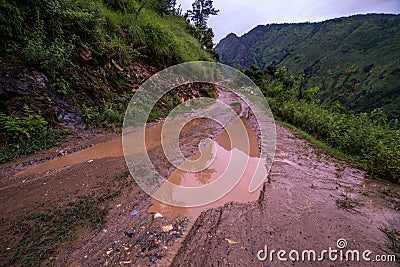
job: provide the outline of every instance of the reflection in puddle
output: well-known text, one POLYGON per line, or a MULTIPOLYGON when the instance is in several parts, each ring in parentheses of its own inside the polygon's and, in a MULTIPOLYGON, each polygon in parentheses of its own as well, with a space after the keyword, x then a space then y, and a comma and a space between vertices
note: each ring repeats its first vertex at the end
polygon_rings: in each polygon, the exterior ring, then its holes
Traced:
MULTIPOLYGON (((202 148, 200 152, 193 157, 191 162, 193 169, 204 169, 201 171, 195 172, 176 170, 169 179, 171 183, 185 187, 200 187, 221 180, 221 176, 225 176, 229 179, 235 175, 242 174, 240 180, 228 194, 214 202, 198 207, 189 208, 183 207, 174 207, 153 199, 149 212, 161 213, 164 216, 172 218, 178 216, 195 217, 205 210, 218 207, 232 201, 243 202, 254 201, 258 199, 261 186, 256 191, 249 193, 249 185, 254 176, 261 177, 266 180, 267 174, 266 169, 261 161, 256 136, 247 123, 245 119, 241 119, 246 129, 248 141, 243 137, 243 141, 236 144, 232 147, 228 133, 225 131, 213 142, 202 148), (230 169, 228 175, 226 169, 230 169)), ((184 205, 188 197, 193 197, 186 194, 181 194, 178 190, 174 190, 166 183, 154 194, 160 199, 167 199, 173 203, 184 205)), ((231 133, 239 135, 242 132, 233 130, 231 133)), ((231 127, 235 128, 235 124, 240 124, 240 119, 239 122, 233 122, 231 127)), ((190 170, 190 167, 186 166, 182 169, 190 170)))

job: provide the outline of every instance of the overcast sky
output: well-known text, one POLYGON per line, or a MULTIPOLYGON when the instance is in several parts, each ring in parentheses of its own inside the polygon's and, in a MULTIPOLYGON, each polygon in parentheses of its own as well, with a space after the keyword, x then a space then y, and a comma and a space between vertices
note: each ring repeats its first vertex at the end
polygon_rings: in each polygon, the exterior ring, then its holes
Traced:
MULTIPOLYGON (((299 22, 310 22, 321 21, 338 17, 347 16, 355 14, 378 13, 389 13, 400 14, 400 0, 214 0, 214 6, 220 10, 219 16, 212 16, 209 21, 209 25, 213 28, 215 35, 214 42, 218 42, 228 34, 233 32, 240 36, 249 31, 256 26, 272 23, 299 22)), ((178 4, 182 5, 183 11, 190 9, 194 0, 177 0, 178 4)))

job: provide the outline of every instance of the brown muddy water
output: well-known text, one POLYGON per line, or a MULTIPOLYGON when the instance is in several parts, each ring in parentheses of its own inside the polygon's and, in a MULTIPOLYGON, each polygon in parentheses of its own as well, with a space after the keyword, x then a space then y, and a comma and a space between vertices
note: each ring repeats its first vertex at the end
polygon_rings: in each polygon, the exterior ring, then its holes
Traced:
MULTIPOLYGON (((257 200, 260 192, 260 188, 250 193, 248 189, 251 179, 256 175, 266 179, 267 175, 266 169, 261 161, 255 132, 251 128, 243 116, 230 124, 227 131, 223 131, 216 139, 200 149, 191 159, 189 168, 202 169, 198 172, 189 172, 178 169, 167 179, 171 183, 185 187, 200 187, 209 184, 214 183, 222 177, 229 180, 241 173, 241 178, 229 193, 216 201, 199 207, 191 208, 167 205, 153 198, 149 212, 161 213, 165 217, 172 218, 180 216, 195 218, 204 210, 221 206, 229 202, 247 202, 257 200), (232 144, 231 139, 243 141, 232 144), (246 132, 243 137, 242 127, 244 126, 246 132)), ((123 157, 123 152, 121 136, 113 140, 46 162, 34 166, 15 174, 14 178, 43 174, 47 175, 62 169, 83 163, 89 164, 98 159, 123 157)), ((154 127, 146 129, 146 149, 150 150, 161 145, 161 138, 162 124, 154 127)), ((173 199, 175 203, 183 203, 193 196, 182 194, 177 191, 171 192, 167 184, 159 189, 156 193, 158 199, 166 198, 173 199)), ((188 131, 192 128, 198 126, 200 120, 192 120, 182 131, 188 131)))
MULTIPOLYGON (((265 180, 267 177, 267 172, 260 158, 260 153, 258 148, 256 135, 250 127, 245 118, 242 118, 235 121, 220 135, 214 141, 205 147, 192 158, 195 169, 205 169, 199 172, 184 171, 179 169, 175 171, 169 179, 170 183, 186 187, 200 187, 214 182, 218 179, 233 179, 234 176, 241 174, 240 180, 232 190, 221 198, 208 204, 197 207, 189 207, 191 208, 167 205, 155 199, 152 199, 152 205, 149 210, 151 212, 160 213, 165 216, 172 218, 180 216, 185 217, 197 217, 202 211, 218 207, 230 202, 245 202, 254 201, 258 199, 261 188, 260 186, 256 191, 249 193, 249 186, 250 182, 254 176, 260 176, 265 180), (235 136, 229 136, 228 132, 238 137, 242 136, 240 129, 241 122, 245 127, 249 142, 241 142, 234 145, 231 141, 235 136)), ((183 206, 188 198, 194 197, 176 190, 170 190, 168 184, 164 185, 155 193, 156 199, 167 199, 171 202, 177 203, 183 206)))
MULTIPOLYGON (((40 174, 48 172, 62 168, 75 165, 86 162, 91 163, 94 159, 114 158, 123 156, 122 142, 122 138, 120 137, 115 139, 108 142, 96 145, 90 148, 79 151, 56 159, 36 165, 15 174, 14 177, 20 177, 32 175, 40 174)), ((150 128, 146 129, 146 147, 150 149, 160 145, 161 126, 157 126, 150 128)))

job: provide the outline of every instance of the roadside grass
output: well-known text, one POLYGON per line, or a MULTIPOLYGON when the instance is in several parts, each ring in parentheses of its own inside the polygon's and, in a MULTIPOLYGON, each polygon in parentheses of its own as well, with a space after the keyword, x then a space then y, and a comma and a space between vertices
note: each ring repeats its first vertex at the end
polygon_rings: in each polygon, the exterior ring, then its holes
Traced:
POLYGON ((383 198, 391 203, 391 205, 395 210, 400 211, 400 195, 397 191, 395 187, 387 186, 389 187, 387 187, 380 189, 380 193, 381 193, 383 198))
POLYGON ((297 127, 289 123, 284 121, 275 115, 275 121, 279 124, 285 127, 298 134, 302 138, 311 144, 314 149, 316 149, 316 152, 319 156, 323 154, 330 156, 339 160, 343 160, 355 167, 362 167, 362 165, 358 162, 358 158, 347 154, 337 149, 332 147, 324 142, 316 138, 308 133, 297 127))
POLYGON ((61 246, 68 246, 76 235, 79 228, 83 228, 93 231, 100 231, 105 222, 110 202, 121 194, 123 189, 127 187, 133 183, 133 179, 130 179, 129 171, 126 170, 117 174, 104 185, 102 191, 96 194, 81 195, 65 203, 58 203, 54 201, 37 204, 31 209, 13 219, 1 218, 0 223, 1 228, 0 243, 0 265, 32 266, 55 265, 55 257, 58 253, 61 246))
MULTIPOLYGON (((189 85, 183 85, 173 89, 163 96, 156 104, 152 109, 149 115, 148 122, 152 122, 158 119, 167 117, 171 112, 175 108, 183 102, 181 101, 190 101, 193 97, 198 98, 196 97, 216 98, 216 89, 214 85, 206 83, 191 83, 189 89, 187 86, 189 85)), ((201 101, 192 103, 188 106, 184 105, 179 106, 179 109, 175 109, 175 114, 182 113, 191 112, 199 108, 203 108, 207 103, 201 101)))
POLYGON ((379 114, 379 119, 375 119, 367 114, 351 114, 341 113, 322 107, 315 103, 311 103, 304 101, 293 100, 283 101, 280 100, 272 105, 273 112, 283 120, 292 124, 325 143, 343 153, 348 155, 354 161, 359 163, 361 167, 371 173, 376 178, 390 180, 397 183, 400 181, 400 130, 396 128, 396 122, 392 125, 379 114))
POLYGON ((398 262, 400 259, 400 231, 399 231, 396 229, 383 228, 379 228, 386 236, 388 238, 389 242, 387 246, 392 252, 396 254, 396 258, 398 262))
POLYGON ((354 208, 361 206, 362 204, 359 200, 355 199, 352 198, 347 195, 341 194, 341 198, 336 200, 336 204, 338 207, 347 211, 356 211, 356 209, 354 208))

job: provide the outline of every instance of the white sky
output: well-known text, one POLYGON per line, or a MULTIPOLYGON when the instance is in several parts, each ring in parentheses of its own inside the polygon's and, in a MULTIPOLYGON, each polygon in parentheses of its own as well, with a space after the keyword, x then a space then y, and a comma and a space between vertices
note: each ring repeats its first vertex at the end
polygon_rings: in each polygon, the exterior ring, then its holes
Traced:
MULTIPOLYGON (((387 13, 400 14, 400 0, 214 0, 214 6, 220 10, 219 16, 211 16, 209 20, 209 25, 213 28, 215 35, 214 42, 218 42, 227 35, 232 32, 240 36, 249 31, 256 26, 272 23, 299 22, 312 22, 319 21, 356 14, 377 13, 387 13)), ((177 0, 178 5, 181 4, 184 12, 188 9, 191 9, 191 5, 195 0, 177 0)))

